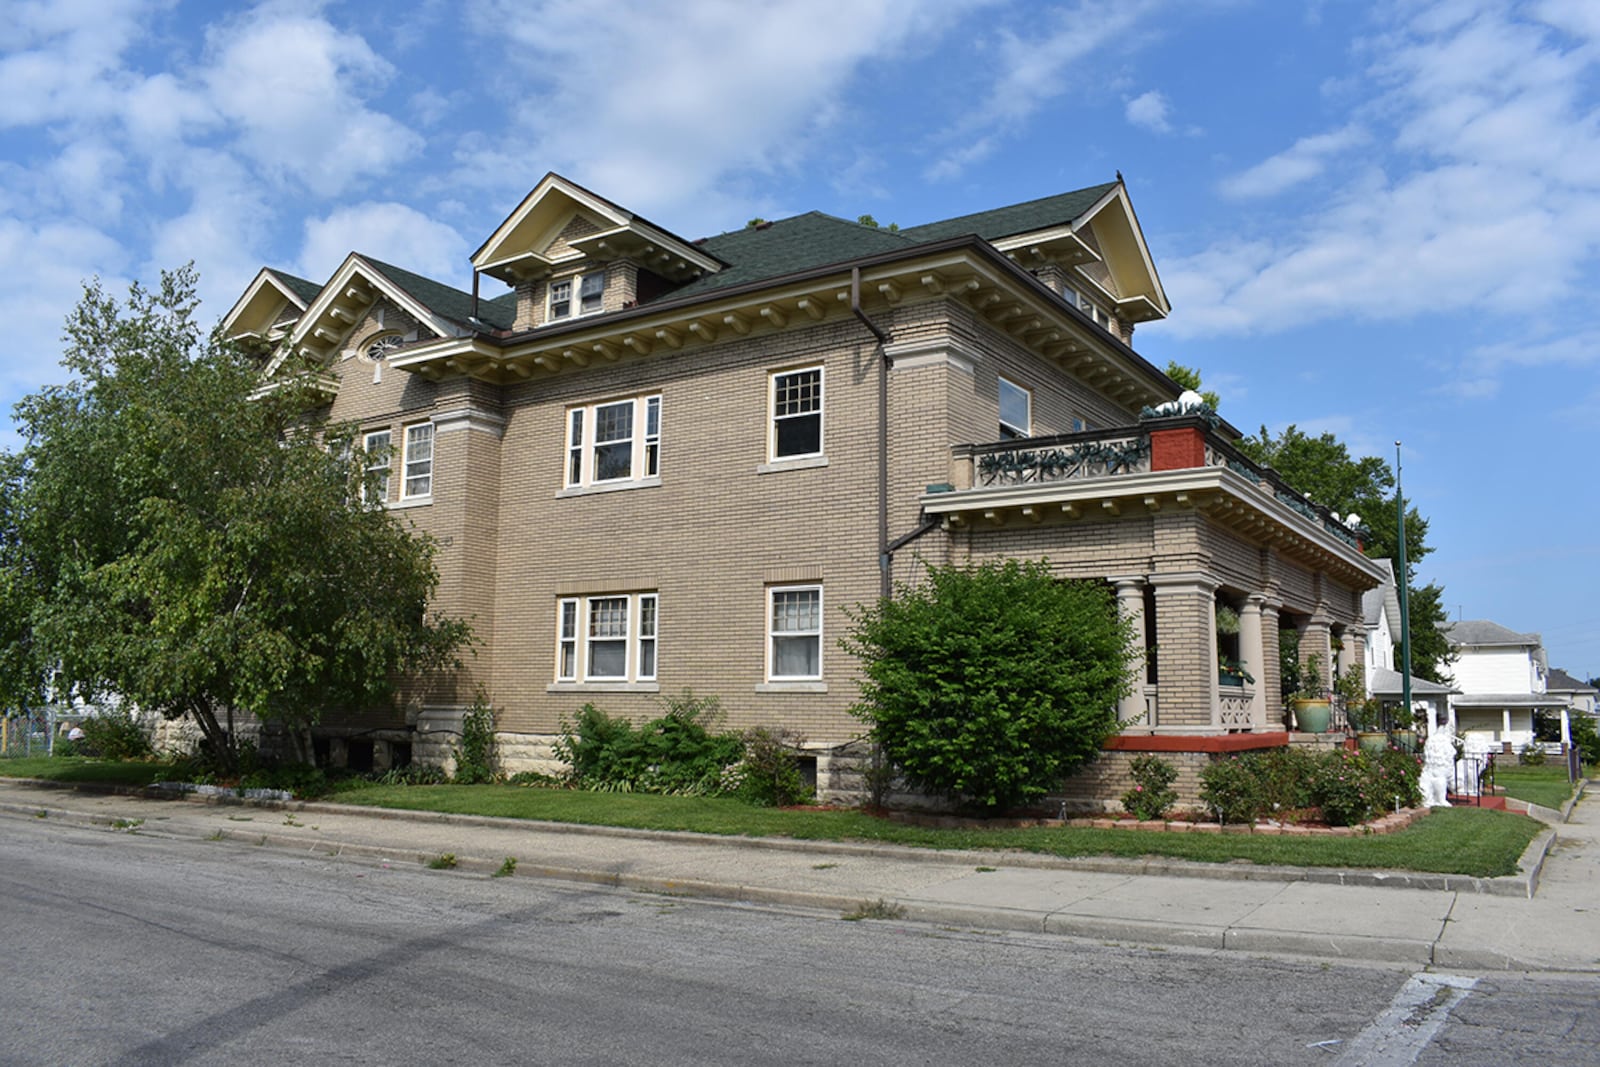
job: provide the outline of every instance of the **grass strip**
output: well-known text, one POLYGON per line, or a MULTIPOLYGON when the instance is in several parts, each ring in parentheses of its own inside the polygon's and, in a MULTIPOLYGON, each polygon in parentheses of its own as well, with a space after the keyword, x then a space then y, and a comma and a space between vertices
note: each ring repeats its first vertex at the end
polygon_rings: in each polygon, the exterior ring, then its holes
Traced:
MULTIPOLYGON (((1489 877, 1516 873, 1516 861, 1541 826, 1525 816, 1484 809, 1441 809, 1398 833, 1341 838, 1230 834, 1165 833, 1081 828, 951 829, 907 826, 855 810, 791 810, 755 807, 734 799, 595 792, 502 785, 383 786, 350 780, 328 800, 386 808, 733 836, 784 837, 800 840, 879 843, 948 850, 1017 850, 1060 856, 1159 857, 1217 863, 1241 861, 1269 865, 1395 869, 1489 877)), ((74 784, 96 782, 136 786, 173 778, 173 765, 165 762, 110 762, 78 757, 0 759, 0 777, 28 777, 74 784)), ((1548 789, 1549 768, 1517 768, 1518 790, 1525 781, 1548 789)))
POLYGON ((1268 865, 1397 869, 1487 877, 1516 873, 1518 857, 1541 828, 1534 820, 1510 813, 1481 809, 1440 809, 1402 832, 1342 838, 1264 835, 1177 833, 1061 827, 997 829, 950 829, 907 826, 855 810, 785 810, 753 807, 733 799, 647 795, 487 785, 483 786, 377 786, 340 792, 334 800, 388 808, 725 835, 777 836, 803 840, 888 843, 936 849, 1017 850, 1067 857, 1085 856, 1160 857, 1207 862, 1243 861, 1268 865))
POLYGON ((1569 782, 1564 764, 1528 766, 1497 761, 1494 773, 1495 784, 1503 789, 1507 796, 1557 810, 1570 798, 1577 784, 1569 782))

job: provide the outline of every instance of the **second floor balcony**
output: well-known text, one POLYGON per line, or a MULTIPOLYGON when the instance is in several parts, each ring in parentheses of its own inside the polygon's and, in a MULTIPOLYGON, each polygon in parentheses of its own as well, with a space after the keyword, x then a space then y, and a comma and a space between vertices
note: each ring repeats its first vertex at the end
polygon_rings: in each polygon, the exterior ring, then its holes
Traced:
POLYGON ((1254 544, 1270 545, 1286 555, 1362 589, 1375 584, 1378 572, 1362 553, 1362 530, 1289 486, 1276 471, 1253 463, 1200 414, 1147 419, 1133 426, 1056 436, 957 446, 952 450, 950 483, 931 487, 921 500, 928 515, 942 518, 950 528, 973 530, 1050 522, 1120 521, 1173 509, 1199 512, 1254 544))

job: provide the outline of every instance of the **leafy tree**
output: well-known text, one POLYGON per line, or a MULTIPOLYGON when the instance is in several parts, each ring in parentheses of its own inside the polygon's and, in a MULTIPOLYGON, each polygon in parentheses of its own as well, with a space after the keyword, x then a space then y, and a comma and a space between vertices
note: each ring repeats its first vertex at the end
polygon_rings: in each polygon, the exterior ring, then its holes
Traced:
POLYGON ((1008 561, 967 567, 929 566, 922 584, 898 587, 895 596, 853 613, 854 628, 841 645, 861 660, 861 700, 852 711, 869 726, 872 739, 910 785, 990 810, 1009 808, 1044 795, 1074 769, 1096 757, 1104 740, 1118 729, 1116 701, 1128 691, 1133 636, 1103 584, 1058 581, 1045 562, 1008 561))
MULTIPOLYGON (((1313 437, 1291 425, 1275 438, 1263 425, 1257 435, 1243 438, 1237 446, 1255 462, 1275 469, 1290 485, 1316 502, 1328 506, 1342 516, 1355 512, 1369 530, 1364 549, 1369 557, 1399 560, 1399 527, 1395 497, 1396 479, 1387 461, 1377 457, 1352 458, 1346 445, 1329 432, 1313 437)), ((1441 683, 1449 681, 1448 665, 1453 656, 1442 627, 1449 621, 1443 605, 1443 587, 1435 583, 1417 586, 1416 564, 1433 549, 1427 543, 1428 521, 1411 505, 1405 515, 1407 573, 1396 578, 1408 583, 1413 674, 1441 683)))
POLYGON ((1215 411, 1220 408, 1220 396, 1216 392, 1202 389, 1201 371, 1197 368, 1190 368, 1170 360, 1164 373, 1184 390, 1191 390, 1200 394, 1205 403, 1215 411))
POLYGON ((8 617, 0 630, 0 685, 36 699, 46 671, 58 671, 58 685, 88 695, 115 693, 134 705, 193 720, 218 759, 231 764, 236 711, 282 722, 298 739, 325 709, 372 707, 390 698, 400 672, 448 667, 471 635, 464 622, 431 616, 426 605, 437 584, 429 541, 409 535, 381 505, 361 503, 359 461, 348 458, 349 430, 318 430, 304 415, 315 407, 291 374, 285 387, 252 399, 261 372, 256 360, 197 325, 196 274, 188 267, 162 276, 159 291, 134 286, 123 305, 92 283, 66 322, 64 365, 71 380, 28 397, 16 408, 24 447, 0 461, 0 593, 8 617))

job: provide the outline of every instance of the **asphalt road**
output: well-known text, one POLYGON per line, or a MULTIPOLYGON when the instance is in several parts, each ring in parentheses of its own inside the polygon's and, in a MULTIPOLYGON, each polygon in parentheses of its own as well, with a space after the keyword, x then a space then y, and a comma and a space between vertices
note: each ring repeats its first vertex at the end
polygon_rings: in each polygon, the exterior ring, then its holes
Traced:
POLYGON ((399 1064, 403 1063, 728 1064, 1512 1064, 1600 1063, 1596 979, 1413 976, 1409 971, 1242 957, 1231 953, 1138 950, 1037 935, 1003 935, 696 902, 620 891, 292 854, 225 842, 185 842, 0 817, 0 1064, 399 1064))

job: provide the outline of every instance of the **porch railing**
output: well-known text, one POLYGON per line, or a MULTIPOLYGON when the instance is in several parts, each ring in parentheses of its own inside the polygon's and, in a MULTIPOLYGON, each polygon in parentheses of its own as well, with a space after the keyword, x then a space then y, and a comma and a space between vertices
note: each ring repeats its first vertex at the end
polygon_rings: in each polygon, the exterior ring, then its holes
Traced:
POLYGON ((1136 426, 979 444, 959 445, 953 451, 953 484, 955 488, 1024 486, 1151 473, 1152 430, 1199 430, 1204 436, 1204 466, 1227 468, 1350 546, 1359 548, 1359 533, 1344 524, 1342 518, 1328 508, 1315 504, 1287 484, 1274 469, 1258 465, 1219 435, 1205 418, 1193 416, 1144 420, 1136 426))

